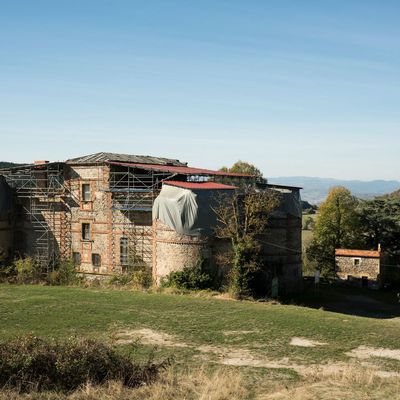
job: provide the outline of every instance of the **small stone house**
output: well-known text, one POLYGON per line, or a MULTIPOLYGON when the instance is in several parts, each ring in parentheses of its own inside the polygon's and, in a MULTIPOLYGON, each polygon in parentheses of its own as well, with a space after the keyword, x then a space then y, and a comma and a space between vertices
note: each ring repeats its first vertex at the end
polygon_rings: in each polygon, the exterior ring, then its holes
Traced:
POLYGON ((383 277, 384 273, 383 268, 383 253, 379 250, 373 251, 346 249, 336 249, 335 251, 336 273, 337 277, 342 280, 365 287, 376 286, 380 287, 383 283, 383 277))

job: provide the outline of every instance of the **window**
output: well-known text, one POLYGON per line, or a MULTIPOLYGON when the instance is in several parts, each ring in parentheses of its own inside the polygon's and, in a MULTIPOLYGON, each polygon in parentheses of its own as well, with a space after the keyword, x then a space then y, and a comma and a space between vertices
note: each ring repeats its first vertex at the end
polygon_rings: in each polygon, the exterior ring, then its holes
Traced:
POLYGON ((82 223, 82 240, 89 240, 91 239, 90 224, 88 223, 82 223))
POLYGON ((120 264, 123 265, 128 265, 128 238, 124 237, 121 237, 120 242, 120 264))
POLYGON ((359 266, 361 263, 361 259, 359 258, 354 258, 353 261, 353 265, 355 266, 359 266))
POLYGON ((80 266, 81 264, 81 254, 78 252, 73 252, 73 264, 76 266, 80 266))
POLYGON ((92 253, 92 265, 95 266, 101 266, 101 255, 97 253, 92 253))
POLYGON ((90 184, 82 184, 82 201, 87 202, 91 201, 91 191, 90 184))

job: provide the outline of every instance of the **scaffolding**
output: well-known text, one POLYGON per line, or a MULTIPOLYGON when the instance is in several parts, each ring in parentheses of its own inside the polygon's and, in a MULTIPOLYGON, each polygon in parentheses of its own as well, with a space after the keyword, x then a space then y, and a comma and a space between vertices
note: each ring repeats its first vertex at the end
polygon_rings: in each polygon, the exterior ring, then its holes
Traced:
POLYGON ((31 254, 35 261, 45 269, 53 269, 60 257, 67 257, 70 250, 71 235, 70 216, 64 200, 68 189, 64 182, 63 163, 45 163, 37 165, 29 165, 5 169, 1 171, 8 184, 13 190, 17 199, 17 203, 23 218, 22 230, 31 230, 33 234, 30 243, 18 243, 20 255, 31 254), (26 251, 25 246, 31 246, 33 251, 26 251))
POLYGON ((159 172, 152 170, 146 170, 129 166, 110 166, 110 174, 109 189, 112 201, 112 248, 111 255, 113 271, 118 272, 123 272, 151 265, 152 259, 152 207, 155 199, 158 195, 163 181, 177 175, 169 172, 159 172), (116 250, 119 244, 119 251, 116 250))

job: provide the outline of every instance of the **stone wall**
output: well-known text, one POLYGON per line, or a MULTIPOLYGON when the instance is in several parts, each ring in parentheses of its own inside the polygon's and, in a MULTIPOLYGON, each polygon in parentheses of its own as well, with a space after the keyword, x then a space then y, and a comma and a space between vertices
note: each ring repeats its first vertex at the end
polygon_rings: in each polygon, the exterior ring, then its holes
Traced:
POLYGON ((80 265, 81 270, 85 272, 103 274, 111 273, 113 264, 113 247, 111 197, 111 193, 108 192, 109 170, 109 166, 99 165, 89 166, 70 166, 66 174, 66 180, 70 193, 70 210, 71 256, 79 254, 81 262, 80 265), (85 183, 90 185, 90 198, 87 202, 83 200, 82 187, 85 183), (90 239, 85 239, 82 232, 83 224, 89 224, 90 228, 90 239), (99 265, 93 265, 92 259, 93 254, 98 255, 100 261, 99 265))
POLYGON ((13 241, 13 228, 8 218, 0 220, 0 263, 5 261, 12 257, 13 241))
POLYGON ((261 238, 266 271, 269 272, 270 280, 274 276, 278 276, 279 288, 279 294, 285 294, 297 292, 302 289, 302 264, 301 231, 301 219, 287 214, 286 217, 271 217, 267 229, 266 234, 261 238))
POLYGON ((113 210, 112 194, 109 190, 110 171, 108 166, 99 165, 97 166, 71 166, 66 180, 71 192, 71 198, 75 200, 71 207, 71 247, 72 253, 79 253, 81 258, 81 268, 84 272, 100 274, 111 274, 123 272, 126 266, 121 265, 120 240, 128 237, 130 254, 134 252, 136 262, 141 261, 150 267, 152 263, 152 240, 153 236, 151 212, 139 211, 133 211, 113 210), (91 201, 83 201, 82 194, 82 184, 90 184, 91 201), (91 236, 90 241, 82 238, 82 227, 83 223, 90 224, 91 236), (98 254, 100 258, 100 266, 92 265, 92 254, 98 254))
POLYGON ((350 277, 359 278, 366 277, 370 280, 374 281, 378 281, 380 276, 380 258, 355 257, 347 256, 336 256, 336 272, 337 276, 341 279, 347 280, 350 275, 350 277), (354 262, 355 259, 359 260, 359 265, 355 265, 354 262))
MULTIPOLYGON (((160 221, 153 221, 155 233, 153 255, 153 278, 158 285, 161 280, 172 272, 181 270, 186 266, 194 265, 201 258, 209 259, 209 264, 222 274, 227 274, 230 268, 226 259, 233 252, 229 241, 208 237, 181 235, 160 221)), ((264 272, 265 280, 263 284, 269 293, 272 277, 278 276, 280 294, 286 294, 300 291, 302 287, 301 233, 301 219, 288 216, 285 218, 275 218, 270 221, 266 235, 259 239, 263 242, 264 259, 265 263, 264 272)))
POLYGON ((156 283, 160 284, 161 280, 172 272, 181 270, 185 267, 195 266, 200 258, 211 258, 211 253, 210 242, 209 238, 204 237, 181 235, 157 219, 153 223, 154 234, 153 251, 153 278, 156 283))

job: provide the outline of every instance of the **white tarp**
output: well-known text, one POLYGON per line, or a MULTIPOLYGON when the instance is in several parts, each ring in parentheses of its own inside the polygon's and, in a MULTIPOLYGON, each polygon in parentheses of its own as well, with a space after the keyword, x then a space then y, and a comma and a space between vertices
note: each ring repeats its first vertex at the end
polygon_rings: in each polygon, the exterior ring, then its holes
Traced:
MULTIPOLYGON (((159 196, 155 200, 153 207, 153 219, 158 219, 180 234, 193 236, 208 235, 212 235, 214 229, 217 223, 215 214, 212 209, 212 205, 221 194, 225 195, 235 192, 231 189, 190 189, 164 184, 159 196)), ((287 191, 280 193, 281 202, 279 207, 271 214, 275 217, 286 217, 288 214, 296 217, 301 218, 301 204, 299 191, 287 191)))
POLYGON ((214 201, 218 193, 234 193, 231 189, 218 190, 212 189, 189 189, 167 185, 163 185, 160 195, 156 198, 153 207, 153 219, 158 219, 180 234, 193 236, 208 235, 212 234, 217 222, 215 214, 211 208, 214 201))

